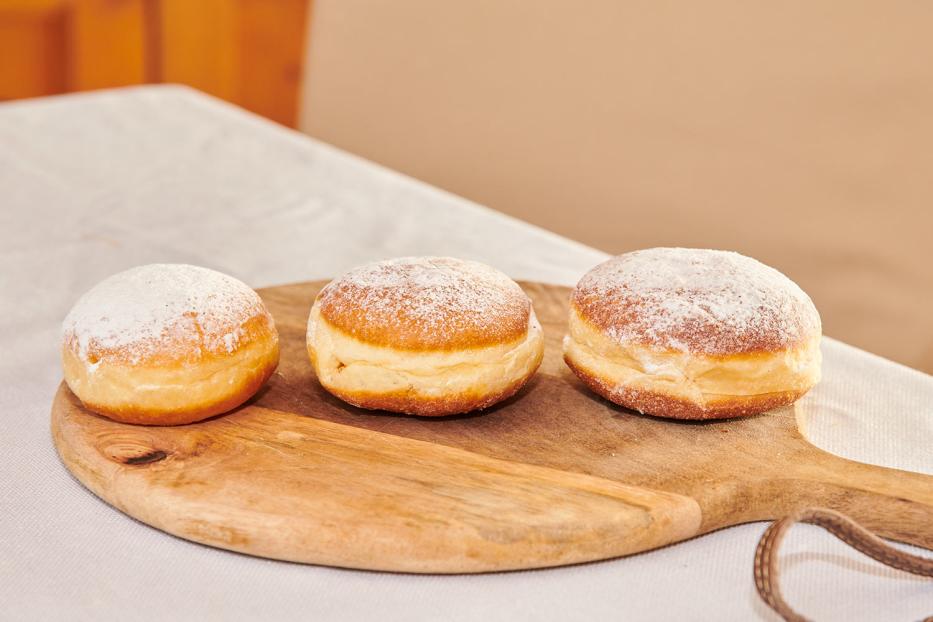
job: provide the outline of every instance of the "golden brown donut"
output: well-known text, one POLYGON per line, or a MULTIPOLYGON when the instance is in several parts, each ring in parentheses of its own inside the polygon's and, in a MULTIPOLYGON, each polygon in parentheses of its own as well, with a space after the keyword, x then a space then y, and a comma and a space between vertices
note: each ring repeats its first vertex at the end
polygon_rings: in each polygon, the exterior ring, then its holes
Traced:
POLYGON ((564 359, 577 376, 595 392, 615 403, 646 414, 681 419, 729 418, 756 414, 794 402, 820 380, 821 320, 810 298, 785 275, 755 260, 733 252, 700 249, 654 248, 620 255, 600 264, 584 276, 571 294, 569 333, 564 340, 564 359))
POLYGON ((152 264, 134 268, 107 278, 81 297, 63 322, 62 359, 66 384, 88 409, 120 422, 153 425, 173 425, 193 422, 231 410, 251 397, 273 373, 279 360, 278 335, 273 320, 257 294, 245 284, 229 276, 206 268, 179 264, 152 264))
POLYGON ((307 334, 308 354, 321 385, 336 397, 356 406, 424 416, 442 416, 486 408, 515 394, 535 372, 543 358, 543 335, 529 299, 515 282, 497 270, 480 263, 444 257, 406 257, 360 266, 330 283, 318 294, 310 313, 307 334))

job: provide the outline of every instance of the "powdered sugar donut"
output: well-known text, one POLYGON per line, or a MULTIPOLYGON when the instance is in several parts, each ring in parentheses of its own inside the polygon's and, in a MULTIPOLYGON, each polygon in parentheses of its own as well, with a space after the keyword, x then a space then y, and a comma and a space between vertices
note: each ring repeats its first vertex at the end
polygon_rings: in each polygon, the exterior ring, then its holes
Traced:
POLYGON ((276 369, 279 356, 278 336, 273 320, 257 294, 245 284, 229 276, 206 268, 177 264, 153 264, 134 268, 105 279, 80 298, 63 322, 62 359, 66 383, 87 408, 118 421, 137 424, 168 425, 188 423, 228 411, 250 398, 276 369))
POLYGON ((564 341, 564 358, 568 365, 592 390, 613 402, 652 415, 689 419, 724 418, 755 414, 794 402, 820 380, 821 320, 810 298, 785 275, 755 260, 733 252, 675 248, 656 248, 619 255, 597 266, 581 279, 571 296, 569 334, 564 341))
POLYGON ((364 265, 331 282, 320 292, 313 305, 308 322, 307 347, 311 361, 322 387, 345 401, 360 407, 429 416, 449 415, 488 407, 516 393, 535 372, 543 358, 543 335, 529 299, 515 282, 495 269, 480 263, 441 257, 408 257, 364 265))

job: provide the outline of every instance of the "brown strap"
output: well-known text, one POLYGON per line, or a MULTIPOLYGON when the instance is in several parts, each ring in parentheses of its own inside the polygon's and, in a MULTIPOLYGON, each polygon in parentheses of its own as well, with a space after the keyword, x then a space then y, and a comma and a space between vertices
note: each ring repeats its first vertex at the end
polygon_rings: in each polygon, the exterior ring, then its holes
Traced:
MULTIPOLYGON (((760 540, 755 554, 754 573, 757 591, 764 601, 787 622, 808 622, 808 619, 795 612, 784 600, 779 585, 778 549, 789 528, 798 521, 822 527, 850 546, 885 565, 917 575, 933 577, 933 559, 916 556, 895 548, 891 546, 846 516, 831 510, 819 508, 808 508, 774 522, 766 531, 760 540)), ((933 622, 933 616, 925 618, 924 622, 933 622)))

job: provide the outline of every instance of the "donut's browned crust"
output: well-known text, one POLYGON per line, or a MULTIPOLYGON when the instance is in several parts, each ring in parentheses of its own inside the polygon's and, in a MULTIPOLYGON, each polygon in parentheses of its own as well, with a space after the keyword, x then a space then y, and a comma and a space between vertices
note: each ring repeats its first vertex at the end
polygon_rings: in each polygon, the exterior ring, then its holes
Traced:
MULTIPOLYGON (((85 356, 90 364, 102 359, 113 362, 120 362, 128 366, 139 365, 146 367, 168 367, 180 365, 193 361, 204 361, 221 359, 229 354, 223 346, 223 342, 217 339, 206 339, 210 336, 200 328, 196 338, 190 339, 189 335, 184 334, 171 340, 162 339, 154 341, 144 357, 140 358, 137 353, 138 342, 126 347, 115 347, 105 348, 93 341, 88 344, 85 356)), ((240 341, 245 344, 273 339, 277 342, 278 334, 271 316, 265 309, 239 324, 240 341)), ((63 346, 76 354, 79 350, 77 339, 72 335, 65 335, 63 346)))
MULTIPOLYGON (((594 325, 605 331, 621 325, 637 325, 641 320, 642 302, 635 298, 619 298, 614 300, 588 294, 584 291, 576 290, 572 293, 571 304, 581 316, 594 325)), ((793 316, 792 321, 800 325, 793 340, 788 340, 778 332, 761 330, 734 337, 730 343, 735 352, 755 353, 766 352, 777 352, 804 342, 812 333, 805 331, 803 325, 803 319, 799 316, 793 316)), ((710 351, 702 346, 713 341, 717 337, 723 338, 721 327, 713 323, 696 322, 675 327, 664 335, 685 344, 690 351, 707 354, 722 355, 722 351, 710 351)), ((634 343, 647 346, 657 345, 657 339, 647 334, 642 334, 639 338, 631 340, 634 343)))
POLYGON ((466 393, 445 395, 438 398, 426 398, 403 391, 392 393, 345 392, 329 387, 323 387, 336 397, 354 406, 370 410, 382 410, 410 415, 429 417, 439 417, 465 413, 485 409, 511 397, 521 390, 536 373, 538 365, 530 372, 501 391, 491 394, 466 393))
POLYGON ((663 349, 676 349, 704 355, 730 355, 745 352, 777 352, 801 345, 822 331, 819 315, 808 296, 788 278, 772 268, 736 253, 698 249, 657 248, 631 252, 614 257, 590 270, 579 282, 571 294, 571 304, 582 318, 620 341, 663 349), (739 310, 744 312, 743 322, 730 322, 739 318, 739 310), (734 313, 722 311, 730 305, 735 305, 734 313))
POLYGON ((494 269, 478 263, 443 257, 405 258, 363 266, 331 282, 319 293, 320 313, 329 323, 356 339, 369 344, 414 351, 444 351, 483 347, 512 342, 526 334, 532 304, 518 285, 494 269), (444 275, 441 283, 422 280, 421 274, 438 270, 444 275))
POLYGON ((618 385, 592 374, 565 355, 564 361, 577 377, 594 392, 613 403, 645 414, 676 419, 693 420, 724 419, 756 415, 793 403, 805 394, 807 390, 779 392, 747 396, 732 396, 703 405, 657 392, 646 391, 618 385))

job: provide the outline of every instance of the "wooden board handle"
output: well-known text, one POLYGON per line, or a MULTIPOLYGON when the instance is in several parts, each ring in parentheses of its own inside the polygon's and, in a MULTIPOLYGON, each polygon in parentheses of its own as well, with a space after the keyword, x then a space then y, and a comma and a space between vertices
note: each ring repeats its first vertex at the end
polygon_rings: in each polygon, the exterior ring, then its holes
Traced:
POLYGON ((814 448, 805 461, 801 461, 790 467, 788 475, 795 480, 793 485, 785 487, 795 492, 787 513, 809 506, 830 507, 851 517, 872 531, 885 537, 933 550, 933 476, 855 462, 814 448))

